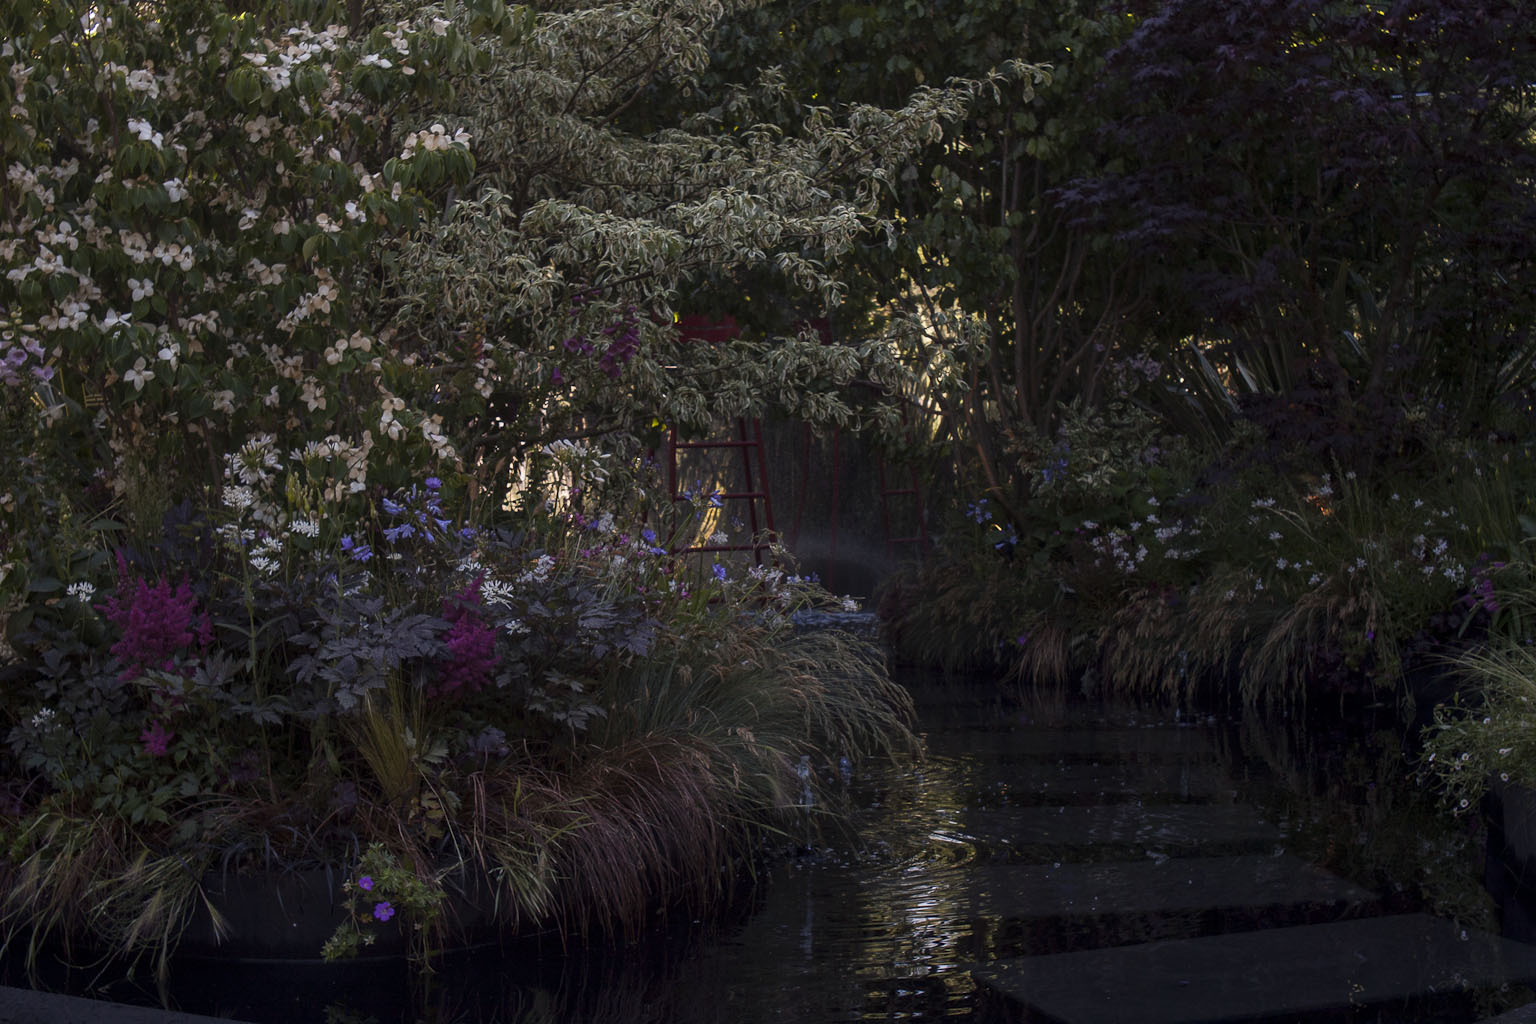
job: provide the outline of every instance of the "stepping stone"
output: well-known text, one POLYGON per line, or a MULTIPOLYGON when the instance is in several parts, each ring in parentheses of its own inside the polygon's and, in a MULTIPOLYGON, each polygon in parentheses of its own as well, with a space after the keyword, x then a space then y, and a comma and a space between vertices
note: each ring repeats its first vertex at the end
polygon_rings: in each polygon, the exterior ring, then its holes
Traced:
POLYGON ((1118 761, 1153 758, 1210 758, 1214 756, 1213 735, 1209 729, 1196 727, 1159 726, 1142 728, 1120 727, 1101 728, 1025 728, 979 733, 973 730, 934 730, 924 733, 929 749, 936 754, 967 755, 990 760, 1015 759, 1066 758, 1085 761, 1118 761))
POLYGON ((1253 808, 1237 805, 1121 805, 978 809, 962 812, 952 821, 932 830, 929 838, 952 843, 972 843, 1008 849, 1039 847, 1072 851, 1093 848, 1131 847, 1172 852, 1205 848, 1207 852, 1269 851, 1285 837, 1278 829, 1262 820, 1253 808))
POLYGON ((1479 1024, 1536 1024, 1536 1003, 1531 1003, 1493 1017, 1483 1019, 1479 1024))
POLYGON ((73 996, 0 986, 0 1024, 236 1024, 226 1019, 93 1000, 73 996))
POLYGON ((1132 1018, 1140 1024, 1206 1024, 1237 1019, 1282 1017, 1379 1004, 1513 982, 1536 981, 1536 949, 1420 913, 1257 931, 1001 961, 972 971, 978 983, 1061 1024, 1118 1024, 1132 1018))
POLYGON ((1058 865, 968 865, 967 886, 973 889, 977 915, 1018 920, 1075 916, 1171 913, 1190 911, 1252 909, 1300 905, 1349 907, 1373 902, 1375 894, 1295 857, 1251 855, 1219 858, 1172 858, 1157 862, 1152 860, 1058 865))
POLYGON ((998 766, 942 757, 932 757, 912 772, 917 779, 942 782, 946 789, 958 789, 960 799, 970 806, 1024 805, 1119 801, 1140 798, 1149 802, 1231 800, 1237 793, 1228 775, 1211 765, 1140 763, 1089 764, 1077 763, 1047 763, 998 766))

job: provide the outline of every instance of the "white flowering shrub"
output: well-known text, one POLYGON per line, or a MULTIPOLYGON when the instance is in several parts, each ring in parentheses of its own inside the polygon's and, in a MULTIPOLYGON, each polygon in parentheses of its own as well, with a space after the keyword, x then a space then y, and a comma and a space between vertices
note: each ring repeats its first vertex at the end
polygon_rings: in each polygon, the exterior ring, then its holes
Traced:
POLYGON ((254 437, 277 437, 283 451, 316 445, 350 453, 335 481, 360 490, 373 458, 373 479, 428 462, 451 464, 456 454, 438 410, 426 408, 432 381, 409 371, 412 357, 377 313, 391 242, 418 224, 438 189, 473 173, 470 140, 463 129, 414 125, 412 113, 444 95, 451 75, 468 72, 481 55, 470 36, 488 28, 514 32, 512 15, 495 0, 465 4, 452 22, 426 7, 406 19, 347 25, 337 5, 276 2, 256 16, 201 1, 151 4, 22 1, 0 13, 0 99, 8 109, 8 129, 0 138, 0 275, 0 354, 9 419, 41 415, 34 448, 76 458, 52 471, 63 477, 94 461, 108 489, 120 495, 140 481, 181 498, 219 485, 224 455, 254 437))

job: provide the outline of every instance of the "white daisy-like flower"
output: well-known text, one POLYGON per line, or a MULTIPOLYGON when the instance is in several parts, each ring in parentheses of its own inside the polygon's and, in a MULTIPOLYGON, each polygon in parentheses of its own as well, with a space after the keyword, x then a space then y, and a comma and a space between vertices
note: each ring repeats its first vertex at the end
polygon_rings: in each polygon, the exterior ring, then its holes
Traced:
POLYGON ((542 582, 547 579, 548 575, 555 565, 555 557, 546 554, 538 557, 530 568, 519 576, 519 582, 542 582))
POLYGON ((482 599, 488 604, 510 605, 514 594, 512 585, 504 581, 489 578, 482 580, 480 590, 482 599))

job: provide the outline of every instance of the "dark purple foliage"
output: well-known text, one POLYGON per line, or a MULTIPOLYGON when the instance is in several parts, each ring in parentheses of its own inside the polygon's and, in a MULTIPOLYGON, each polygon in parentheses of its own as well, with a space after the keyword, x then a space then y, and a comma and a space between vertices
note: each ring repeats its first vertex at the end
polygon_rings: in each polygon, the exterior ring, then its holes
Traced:
MULTIPOLYGON (((1096 97, 1113 115, 1099 134, 1102 173, 1068 183, 1052 195, 1079 228, 1106 232, 1126 244, 1160 285, 1159 318, 1177 332, 1223 340, 1228 365, 1287 335, 1325 364, 1339 385, 1335 398, 1458 381, 1473 408, 1511 384, 1501 370, 1514 347, 1528 341, 1536 281, 1536 152, 1531 142, 1536 43, 1524 4, 1470 0, 1407 0, 1386 4, 1284 0, 1129 0, 1136 30, 1109 57, 1096 97)), ((1267 365, 1270 387, 1296 386, 1295 367, 1267 365)))

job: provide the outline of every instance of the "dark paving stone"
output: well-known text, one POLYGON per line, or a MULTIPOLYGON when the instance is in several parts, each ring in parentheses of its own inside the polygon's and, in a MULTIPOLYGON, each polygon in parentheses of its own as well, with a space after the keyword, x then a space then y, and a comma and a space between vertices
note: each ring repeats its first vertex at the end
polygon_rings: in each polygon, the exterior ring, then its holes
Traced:
POLYGON ((1278 829, 1262 820, 1251 807, 1234 805, 1121 804, 1117 805, 976 809, 959 812, 931 832, 931 837, 940 841, 974 843, 992 847, 1022 849, 1043 847, 1061 851, 1069 859, 1075 849, 1132 847, 1151 851, 1198 852, 1271 851, 1284 837, 1278 829))
POLYGON ((233 1024, 226 1019, 202 1016, 93 1000, 76 997, 0 986, 0 1024, 233 1024))
POLYGON ((1536 1024, 1536 1002, 1534 1002, 1491 1018, 1484 1018, 1479 1024, 1536 1024))
POLYGON ((1200 727, 1151 726, 1096 728, 1019 728, 978 733, 974 730, 935 730, 924 733, 930 751, 937 754, 972 756, 991 759, 1024 759, 1059 758, 1102 761, 1159 758, 1210 758, 1214 756, 1213 730, 1200 727))
POLYGON ((915 768, 912 775, 920 781, 931 781, 955 789, 964 803, 974 806, 1026 805, 1121 801, 1139 798, 1146 802, 1205 801, 1232 801, 1237 793, 1228 775, 1211 765, 1149 763, 1029 763, 1007 766, 947 757, 930 757, 928 762, 915 768))
POLYGON ((1061 1024, 1211 1024, 1223 1021, 1295 1016, 1402 1001, 1416 997, 1536 979, 1536 949, 1419 914, 1274 929, 1002 961, 973 971, 978 983, 1061 1024))
POLYGON ((1298 905, 1333 905, 1341 908, 1373 902, 1374 893, 1291 856, 1247 856, 1218 858, 1184 858, 1086 864, 1036 865, 973 865, 967 868, 967 886, 972 889, 975 911, 986 916, 1021 919, 1083 915, 1135 914, 1298 905))

